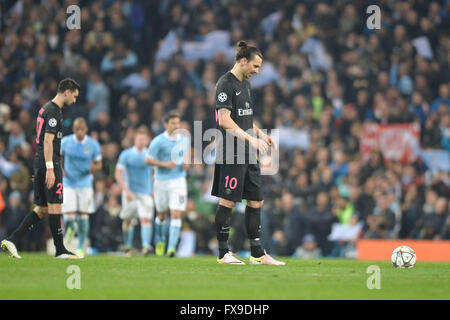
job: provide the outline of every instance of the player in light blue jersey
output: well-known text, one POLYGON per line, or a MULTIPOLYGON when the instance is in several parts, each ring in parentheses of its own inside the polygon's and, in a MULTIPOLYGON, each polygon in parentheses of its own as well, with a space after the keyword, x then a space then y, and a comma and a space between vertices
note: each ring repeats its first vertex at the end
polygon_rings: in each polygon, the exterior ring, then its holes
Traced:
POLYGON ((134 231, 134 218, 139 218, 141 226, 142 253, 147 256, 152 250, 151 242, 152 236, 153 202, 152 195, 152 167, 146 163, 146 159, 149 159, 146 147, 149 142, 149 133, 147 127, 143 126, 136 130, 134 140, 134 146, 121 152, 118 161, 115 172, 115 178, 122 190, 122 208, 120 216, 123 221, 123 234, 126 253, 131 253, 134 231))
POLYGON ((187 200, 187 192, 186 171, 189 167, 189 163, 188 159, 190 144, 188 138, 176 132, 180 127, 180 115, 175 112, 171 112, 165 117, 164 124, 166 131, 154 138, 149 146, 150 158, 147 163, 156 167, 154 187, 154 195, 157 217, 155 220, 156 244, 155 251, 156 255, 160 256, 164 255, 166 244, 166 238, 167 228, 169 228, 169 237, 167 245, 167 256, 174 257, 176 253, 176 247, 181 233, 182 221, 181 217, 186 208, 187 200), (170 227, 165 221, 169 214, 170 211, 170 227))
POLYGON ((89 214, 95 212, 94 203, 93 176, 94 172, 101 169, 102 165, 101 149, 99 143, 87 135, 88 127, 85 120, 81 117, 75 119, 73 125, 73 134, 64 137, 61 142, 61 153, 63 160, 63 183, 64 195, 62 207, 66 229, 66 242, 70 242, 76 231, 78 225, 78 244, 77 255, 84 256, 84 245, 89 233, 89 214), (76 212, 80 213, 79 219, 78 223, 76 223, 76 212))

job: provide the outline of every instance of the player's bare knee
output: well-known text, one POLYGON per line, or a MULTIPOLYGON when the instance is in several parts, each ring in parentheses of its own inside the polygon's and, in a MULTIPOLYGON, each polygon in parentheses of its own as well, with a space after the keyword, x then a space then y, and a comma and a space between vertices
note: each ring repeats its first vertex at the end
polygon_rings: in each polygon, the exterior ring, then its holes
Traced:
POLYGON ((157 216, 161 222, 165 220, 167 217, 169 212, 167 211, 162 211, 164 212, 159 212, 158 211, 157 216))
POLYGON ((49 203, 48 206, 48 214, 61 214, 62 210, 62 208, 61 204, 55 203, 49 203))
POLYGON ((131 220, 125 219, 127 220, 123 220, 122 224, 124 228, 129 228, 131 224, 131 220))
POLYGON ((46 207, 36 206, 33 210, 40 219, 43 219, 48 213, 48 207, 46 207))
POLYGON ((264 200, 260 200, 262 201, 248 201, 247 204, 249 207, 256 208, 261 208, 263 206, 264 200))
POLYGON ((219 205, 224 206, 228 208, 234 208, 235 204, 235 202, 221 198, 219 200, 219 205))
POLYGON ((141 225, 145 226, 149 226, 151 225, 151 221, 150 218, 140 218, 141 225))
POLYGON ((170 213, 171 218, 174 219, 180 219, 182 216, 182 211, 176 210, 171 210, 170 213))

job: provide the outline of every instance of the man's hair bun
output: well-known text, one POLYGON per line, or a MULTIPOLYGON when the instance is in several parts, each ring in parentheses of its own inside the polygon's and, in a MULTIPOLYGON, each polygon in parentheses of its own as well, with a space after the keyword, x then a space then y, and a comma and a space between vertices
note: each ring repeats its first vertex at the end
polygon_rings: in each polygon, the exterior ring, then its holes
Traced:
POLYGON ((236 57, 236 61, 238 61, 243 58, 245 58, 249 61, 253 59, 254 55, 258 55, 262 59, 263 57, 261 53, 257 48, 253 46, 249 46, 246 41, 242 40, 241 40, 237 42, 236 57))
POLYGON ((247 47, 247 43, 245 41, 241 40, 237 43, 237 47, 247 47))

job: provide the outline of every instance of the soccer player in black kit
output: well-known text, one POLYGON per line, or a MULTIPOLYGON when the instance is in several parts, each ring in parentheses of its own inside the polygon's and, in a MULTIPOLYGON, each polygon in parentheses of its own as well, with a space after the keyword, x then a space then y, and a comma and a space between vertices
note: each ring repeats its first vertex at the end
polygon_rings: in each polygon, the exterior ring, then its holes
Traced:
POLYGON ((256 150, 262 155, 268 151, 269 146, 276 148, 276 143, 253 123, 253 113, 249 79, 254 73, 258 73, 262 63, 263 58, 261 53, 256 47, 247 45, 246 41, 239 41, 237 45, 236 59, 233 68, 218 80, 215 93, 216 115, 217 125, 221 133, 216 144, 216 159, 212 195, 219 197, 219 201, 215 216, 216 233, 219 247, 219 256, 216 261, 221 264, 246 264, 233 256, 228 247, 228 241, 231 213, 236 202, 246 199, 245 224, 250 243, 251 251, 250 264, 284 265, 285 263, 274 259, 261 248, 260 234, 261 208, 264 202, 261 190, 261 175, 256 150), (232 149, 227 141, 232 141, 232 149))
POLYGON ((58 91, 55 97, 41 108, 37 117, 36 130, 37 135, 36 140, 37 148, 33 163, 34 177, 33 181, 35 209, 26 216, 19 227, 6 239, 1 242, 1 247, 10 254, 13 258, 21 258, 14 243, 28 230, 37 222, 48 214, 50 227, 56 250, 55 258, 67 259, 80 258, 66 249, 63 243, 63 234, 61 224, 61 205, 63 201, 62 169, 60 161, 60 150, 62 135, 62 108, 73 104, 78 96, 81 87, 72 79, 63 79, 58 86, 58 91))

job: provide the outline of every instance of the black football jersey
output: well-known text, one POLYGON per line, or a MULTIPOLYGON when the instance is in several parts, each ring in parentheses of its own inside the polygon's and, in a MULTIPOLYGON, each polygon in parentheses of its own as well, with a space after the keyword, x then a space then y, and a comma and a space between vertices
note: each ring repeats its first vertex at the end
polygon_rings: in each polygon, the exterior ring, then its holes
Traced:
POLYGON ((37 147, 36 150, 36 158, 41 165, 45 165, 44 150, 44 137, 45 133, 51 133, 55 135, 53 142, 53 162, 58 162, 60 159, 60 151, 62 135, 62 126, 63 118, 62 111, 54 102, 50 101, 39 110, 38 118, 37 116, 36 131, 37 135, 36 140, 37 147))
POLYGON ((218 125, 218 110, 225 107, 231 111, 231 119, 243 130, 253 136, 253 114, 250 83, 245 78, 241 81, 230 71, 223 75, 217 82, 215 93, 216 116, 217 126, 221 133, 223 138, 223 143, 220 143, 220 139, 217 140, 216 149, 216 163, 225 163, 232 158, 236 159, 242 155, 245 157, 245 163, 248 163, 249 157, 249 149, 248 142, 245 142, 245 147, 243 141, 233 136, 234 144, 234 151, 231 152, 230 143, 227 148, 226 131, 218 125), (243 154, 242 150, 246 152, 243 154))

